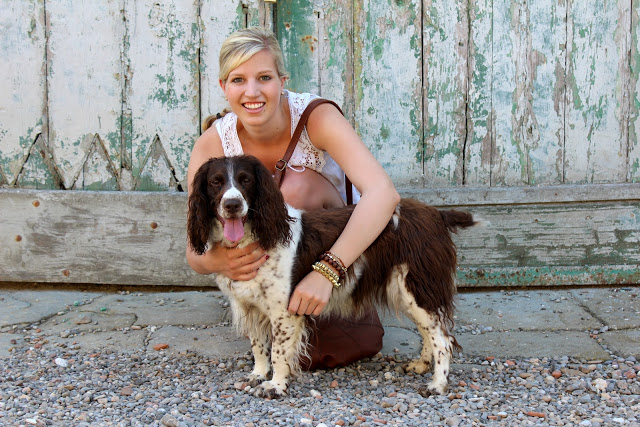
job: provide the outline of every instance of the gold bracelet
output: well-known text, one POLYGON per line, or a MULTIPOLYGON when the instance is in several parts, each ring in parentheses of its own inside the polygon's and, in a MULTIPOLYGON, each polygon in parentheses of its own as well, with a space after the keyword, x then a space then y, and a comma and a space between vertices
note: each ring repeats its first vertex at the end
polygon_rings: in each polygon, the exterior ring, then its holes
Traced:
POLYGON ((321 255, 321 259, 327 262, 338 271, 341 278, 346 278, 347 273, 347 269, 344 264, 342 260, 335 254, 329 251, 326 251, 321 255))
POLYGON ((319 273, 332 283, 333 287, 337 288, 341 285, 339 281, 339 277, 337 273, 336 273, 322 262, 317 262, 312 265, 313 270, 319 273))

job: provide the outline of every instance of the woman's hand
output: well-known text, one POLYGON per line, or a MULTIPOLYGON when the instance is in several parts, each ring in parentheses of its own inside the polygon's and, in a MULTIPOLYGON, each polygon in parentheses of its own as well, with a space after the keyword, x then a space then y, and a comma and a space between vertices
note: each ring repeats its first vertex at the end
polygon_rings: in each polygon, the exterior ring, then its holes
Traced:
MULTIPOLYGON (((266 261, 269 257, 259 245, 259 242, 255 242, 243 248, 229 248, 221 246, 216 246, 208 250, 205 254, 198 256, 196 261, 199 268, 193 269, 202 274, 219 273, 233 280, 244 281, 250 280, 256 277, 258 270, 266 261)), ((192 265, 192 268, 197 266, 192 265)))
POLYGON ((290 300, 288 311, 292 314, 305 315, 320 315, 330 299, 333 287, 332 283, 320 274, 314 271, 306 276, 295 288, 290 300))

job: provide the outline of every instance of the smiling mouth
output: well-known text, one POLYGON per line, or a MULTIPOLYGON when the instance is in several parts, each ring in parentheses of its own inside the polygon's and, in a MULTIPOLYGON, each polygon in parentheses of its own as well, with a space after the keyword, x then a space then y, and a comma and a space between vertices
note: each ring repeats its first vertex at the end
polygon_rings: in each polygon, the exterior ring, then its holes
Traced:
POLYGON ((252 110, 256 110, 264 106, 266 104, 264 102, 260 103, 246 103, 242 105, 247 109, 252 110))

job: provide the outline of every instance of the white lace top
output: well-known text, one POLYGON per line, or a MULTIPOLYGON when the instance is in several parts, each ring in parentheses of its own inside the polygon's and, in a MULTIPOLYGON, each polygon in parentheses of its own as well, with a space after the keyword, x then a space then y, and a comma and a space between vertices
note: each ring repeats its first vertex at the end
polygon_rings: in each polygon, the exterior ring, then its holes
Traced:
MULTIPOLYGON (((305 127, 302 132, 296 147, 289 162, 292 171, 302 167, 311 169, 323 175, 336 187, 344 200, 346 200, 344 173, 336 162, 327 153, 316 148, 311 142, 305 127)), ((243 154, 242 146, 237 133, 237 114, 230 112, 220 119, 214 122, 221 139, 225 156, 229 157, 243 154)), ((288 98, 291 120, 291 133, 293 134, 303 112, 310 101, 319 97, 312 94, 291 92, 285 89, 284 96, 288 98)), ((359 194, 354 187, 353 196, 353 202, 356 203, 359 199, 359 194)))

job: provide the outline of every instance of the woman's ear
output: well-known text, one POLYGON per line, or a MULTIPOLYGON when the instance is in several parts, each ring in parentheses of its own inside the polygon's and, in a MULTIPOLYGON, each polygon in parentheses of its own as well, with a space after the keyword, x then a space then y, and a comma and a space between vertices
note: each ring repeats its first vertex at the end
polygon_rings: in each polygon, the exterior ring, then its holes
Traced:
POLYGON ((226 81, 224 81, 220 79, 219 82, 219 84, 221 88, 226 100, 226 81))

